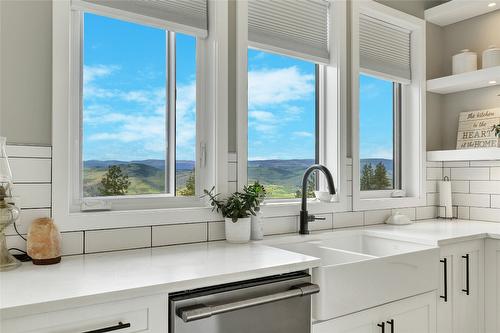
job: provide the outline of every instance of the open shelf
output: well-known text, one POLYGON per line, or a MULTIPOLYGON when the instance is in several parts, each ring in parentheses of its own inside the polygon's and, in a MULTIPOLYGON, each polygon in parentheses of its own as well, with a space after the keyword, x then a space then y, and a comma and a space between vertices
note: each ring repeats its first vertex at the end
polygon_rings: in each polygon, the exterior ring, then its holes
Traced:
POLYGON ((469 90, 487 87, 491 86, 500 85, 500 66, 493 67, 482 69, 475 71, 433 79, 427 81, 427 91, 440 94, 445 94, 469 90))
POLYGON ((470 0, 466 1, 462 0, 453 0, 426 10, 425 11, 425 19, 430 22, 440 26, 445 26, 477 16, 500 9, 500 1, 496 0, 470 0))
POLYGON ((427 161, 454 161, 487 160, 500 160, 500 148, 482 148, 480 149, 471 149, 453 150, 427 151, 427 161))

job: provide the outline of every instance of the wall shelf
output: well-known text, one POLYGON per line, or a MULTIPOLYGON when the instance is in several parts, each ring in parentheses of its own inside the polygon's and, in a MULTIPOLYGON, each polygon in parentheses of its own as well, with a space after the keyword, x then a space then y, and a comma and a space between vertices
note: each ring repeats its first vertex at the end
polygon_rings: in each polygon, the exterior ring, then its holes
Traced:
POLYGON ((459 161, 496 160, 500 160, 500 148, 482 148, 480 149, 473 149, 453 150, 427 151, 427 161, 459 161))
POLYGON ((445 26, 487 13, 500 9, 500 1, 496 0, 453 0, 426 10, 425 11, 425 19, 430 22, 440 26, 445 26))
POLYGON ((491 86, 500 85, 500 66, 496 66, 469 72, 433 79, 427 81, 427 91, 440 94, 446 94, 463 91, 487 87, 491 86))

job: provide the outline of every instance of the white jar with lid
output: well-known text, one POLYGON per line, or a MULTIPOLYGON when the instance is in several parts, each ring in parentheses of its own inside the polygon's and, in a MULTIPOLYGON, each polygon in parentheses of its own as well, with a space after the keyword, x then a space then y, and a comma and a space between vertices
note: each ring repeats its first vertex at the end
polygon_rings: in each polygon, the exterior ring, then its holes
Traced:
POLYGON ((477 70, 477 54, 467 49, 465 49, 460 52, 462 53, 457 54, 452 57, 452 71, 453 75, 471 71, 477 70))
POLYGON ((483 51, 482 56, 482 68, 487 68, 491 67, 500 66, 500 48, 497 47, 493 45, 491 45, 487 50, 483 51))

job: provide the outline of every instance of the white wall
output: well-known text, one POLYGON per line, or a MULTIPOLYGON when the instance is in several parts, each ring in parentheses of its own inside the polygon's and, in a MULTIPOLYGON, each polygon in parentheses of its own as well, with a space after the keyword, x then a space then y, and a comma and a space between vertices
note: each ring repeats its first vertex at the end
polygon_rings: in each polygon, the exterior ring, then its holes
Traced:
POLYGON ((51 144, 52 70, 52 9, 51 2, 47 0, 28 1, 0 0, 0 135, 7 136, 9 143, 51 144))

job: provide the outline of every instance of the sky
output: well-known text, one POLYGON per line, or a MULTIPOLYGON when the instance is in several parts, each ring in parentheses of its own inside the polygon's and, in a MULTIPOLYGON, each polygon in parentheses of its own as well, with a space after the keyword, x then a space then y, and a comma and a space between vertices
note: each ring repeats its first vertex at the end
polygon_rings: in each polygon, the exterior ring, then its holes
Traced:
MULTIPOLYGON (((83 72, 83 160, 123 160, 164 159, 166 147, 165 133, 166 76, 166 34, 163 30, 86 13, 84 17, 83 72)), ((249 160, 276 159, 314 159, 315 149, 315 65, 310 62, 250 49, 248 53, 248 94, 248 122, 249 160)), ((361 97, 360 103, 361 157, 392 158, 392 84, 378 79, 362 76, 360 81, 361 97)), ((195 38, 177 33, 176 47, 177 57, 176 69, 177 93, 176 152, 178 160, 195 160, 196 73, 195 38)))

